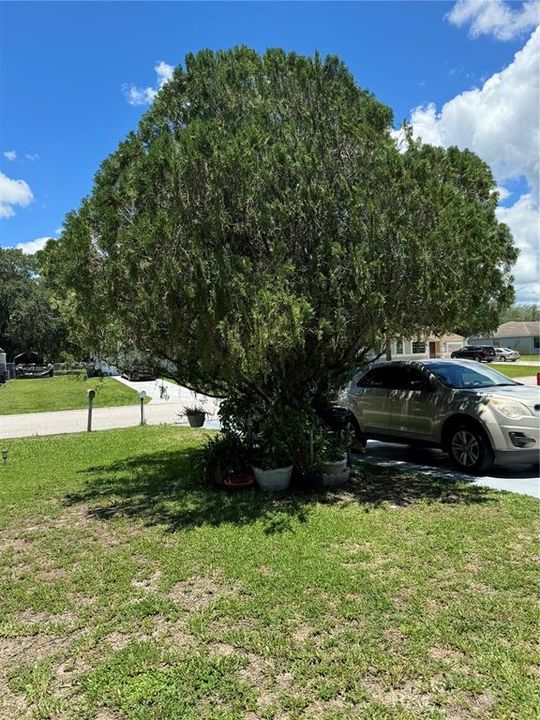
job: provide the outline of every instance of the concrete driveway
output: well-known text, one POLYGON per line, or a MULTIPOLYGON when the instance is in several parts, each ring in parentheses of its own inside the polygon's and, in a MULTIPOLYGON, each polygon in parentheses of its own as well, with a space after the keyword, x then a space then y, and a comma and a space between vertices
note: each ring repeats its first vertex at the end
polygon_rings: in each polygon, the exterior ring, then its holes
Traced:
POLYGON ((454 470, 448 458, 442 451, 429 448, 420 448, 368 440, 365 455, 355 455, 359 461, 375 465, 394 468, 405 471, 411 470, 425 475, 429 475, 467 482, 477 485, 499 490, 503 490, 540 498, 540 482, 538 474, 538 466, 526 465, 517 465, 507 466, 498 464, 492 467, 487 476, 472 476, 454 470))
POLYGON ((150 381, 130 381, 121 377, 116 377, 115 379, 139 393, 143 389, 151 399, 148 405, 168 405, 173 404, 184 406, 202 405, 207 412, 207 418, 216 419, 221 400, 195 393, 188 389, 164 379, 158 379, 150 381))

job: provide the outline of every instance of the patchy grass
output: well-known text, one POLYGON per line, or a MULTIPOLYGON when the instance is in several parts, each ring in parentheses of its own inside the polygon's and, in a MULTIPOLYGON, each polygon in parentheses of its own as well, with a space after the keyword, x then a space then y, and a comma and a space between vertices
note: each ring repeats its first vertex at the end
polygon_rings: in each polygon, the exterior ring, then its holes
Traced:
MULTIPOLYGON (((36 412, 76 409, 88 407, 87 389, 96 389, 94 407, 101 407, 130 405, 139 403, 137 392, 113 378, 95 378, 87 379, 82 375, 65 375, 48 378, 24 379, 12 380, 4 385, 0 385, 0 415, 36 412)), ((147 398, 145 403, 151 399, 147 398)))
POLYGON ((540 364, 538 367, 530 366, 523 366, 515 365, 512 363, 491 363, 489 367, 494 369, 510 378, 514 378, 535 376, 540 370, 540 364))
POLYGON ((0 471, 0 717, 66 720, 291 720, 308 718, 386 720, 536 718, 538 504, 534 499, 441 480, 360 465, 355 480, 339 492, 323 494, 303 492, 270 496, 255 491, 233 494, 204 486, 192 468, 207 431, 162 427, 147 427, 84 434, 8 441, 9 461, 0 471))
POLYGON ((540 363, 540 354, 535 354, 529 355, 525 354, 527 355, 521 355, 520 359, 526 361, 535 361, 540 363))

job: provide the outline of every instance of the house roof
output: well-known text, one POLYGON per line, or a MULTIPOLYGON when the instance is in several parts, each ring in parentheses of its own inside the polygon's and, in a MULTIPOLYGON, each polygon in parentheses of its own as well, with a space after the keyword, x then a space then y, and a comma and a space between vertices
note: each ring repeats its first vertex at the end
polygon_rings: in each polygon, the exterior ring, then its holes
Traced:
POLYGON ((463 336, 453 333, 445 334, 440 336, 430 335, 427 339, 427 341, 431 341, 454 342, 461 342, 465 340, 463 336))
POLYGON ((540 336, 540 322, 536 321, 523 322, 513 321, 509 321, 499 326, 494 336, 497 338, 512 337, 519 337, 540 336))

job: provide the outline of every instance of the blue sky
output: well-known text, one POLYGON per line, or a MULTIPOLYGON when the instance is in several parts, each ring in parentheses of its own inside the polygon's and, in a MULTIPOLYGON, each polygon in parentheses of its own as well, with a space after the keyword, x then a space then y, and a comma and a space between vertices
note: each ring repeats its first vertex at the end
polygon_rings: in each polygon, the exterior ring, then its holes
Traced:
MULTIPOLYGON (((147 106, 129 104, 125 87, 156 88, 155 65, 160 61, 172 66, 183 62, 184 54, 207 47, 217 49, 244 43, 262 52, 267 47, 281 47, 301 53, 339 54, 360 83, 393 109, 396 124, 411 118, 432 142, 475 146, 476 140, 461 137, 451 113, 482 113, 486 102, 502 103, 481 93, 485 82, 513 64, 515 55, 527 44, 536 23, 524 14, 531 11, 520 3, 508 5, 502 0, 486 0, 492 6, 482 14, 467 7, 471 0, 463 0, 457 11, 454 2, 252 3, 39 2, 0 3, 2 35, 0 62, 0 168, 3 184, 0 188, 0 246, 15 246, 56 234, 67 211, 74 209, 89 190, 99 164, 137 122, 147 106), (476 100, 465 93, 474 88, 481 94, 476 100), (445 103, 453 103, 445 118, 445 103)), ((527 161, 520 170, 517 150, 508 161, 496 156, 488 141, 480 144, 485 160, 498 167, 498 180, 512 192, 502 203, 510 212, 522 197, 531 198, 526 210, 539 211, 527 161)), ((527 107, 520 115, 535 113, 527 107)))

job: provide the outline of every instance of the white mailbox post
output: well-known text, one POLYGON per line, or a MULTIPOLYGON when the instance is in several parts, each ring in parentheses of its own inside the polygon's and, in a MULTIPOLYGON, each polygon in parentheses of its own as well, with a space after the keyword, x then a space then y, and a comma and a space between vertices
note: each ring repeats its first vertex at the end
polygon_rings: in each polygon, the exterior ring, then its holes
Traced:
POLYGON ((140 425, 144 425, 145 422, 144 417, 144 402, 147 395, 146 391, 145 390, 141 390, 138 394, 140 401, 140 425))

